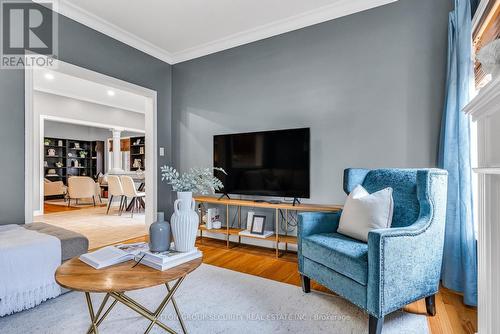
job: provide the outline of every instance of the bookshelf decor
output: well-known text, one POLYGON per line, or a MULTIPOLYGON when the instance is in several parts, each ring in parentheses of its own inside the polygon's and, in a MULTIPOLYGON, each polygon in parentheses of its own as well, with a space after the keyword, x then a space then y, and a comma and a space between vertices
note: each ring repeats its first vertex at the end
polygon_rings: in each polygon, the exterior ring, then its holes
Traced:
POLYGON ((88 176, 95 179, 98 173, 104 172, 104 141, 88 141, 71 139, 44 137, 44 176, 49 177, 53 181, 62 181, 66 185, 69 177, 74 176, 88 176))
POLYGON ((145 169, 145 136, 139 137, 130 137, 130 170, 139 172, 145 169))

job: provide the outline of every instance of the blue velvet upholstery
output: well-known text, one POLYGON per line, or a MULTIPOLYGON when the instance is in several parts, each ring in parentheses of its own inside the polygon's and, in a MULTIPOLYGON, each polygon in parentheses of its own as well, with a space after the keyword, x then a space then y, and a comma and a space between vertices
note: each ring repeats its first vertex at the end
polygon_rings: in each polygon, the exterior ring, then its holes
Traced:
POLYGON ((302 253, 305 258, 314 259, 319 263, 331 269, 335 270, 341 274, 366 286, 367 282, 368 260, 368 245, 364 242, 355 240, 338 233, 323 233, 321 234, 316 234, 305 237, 302 241, 303 242, 302 253))
POLYGON ((435 294, 438 290, 443 250, 447 187, 447 172, 439 169, 380 169, 376 170, 356 169, 347 169, 344 174, 344 190, 348 193, 360 184, 371 193, 387 187, 393 187, 394 209, 392 228, 374 230, 369 233, 367 244, 336 233, 341 213, 304 213, 299 215, 298 237, 299 269, 301 274, 316 281, 349 300, 376 318, 380 318, 412 302, 435 294))

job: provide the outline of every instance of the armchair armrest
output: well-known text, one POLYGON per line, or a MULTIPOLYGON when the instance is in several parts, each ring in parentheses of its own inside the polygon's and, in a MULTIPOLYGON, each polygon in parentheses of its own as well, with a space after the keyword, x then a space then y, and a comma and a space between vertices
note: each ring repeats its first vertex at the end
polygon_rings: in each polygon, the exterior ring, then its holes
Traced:
POLYGON ((331 233, 335 232, 338 228, 339 220, 341 215, 341 211, 333 213, 314 212, 299 213, 298 230, 299 243, 301 238, 311 235, 321 233, 331 233))
POLYGON ((304 259, 302 255, 302 242, 303 238, 313 234, 324 233, 332 233, 337 231, 341 214, 341 211, 333 213, 315 212, 300 213, 298 216, 298 228, 297 232, 298 240, 298 256, 299 272, 304 273, 303 266, 304 259))
POLYGON ((367 304, 368 312, 375 316, 380 317, 392 312, 412 302, 436 293, 439 287, 443 247, 442 226, 432 221, 431 217, 423 217, 409 227, 382 229, 370 231, 368 238, 368 271, 367 304))

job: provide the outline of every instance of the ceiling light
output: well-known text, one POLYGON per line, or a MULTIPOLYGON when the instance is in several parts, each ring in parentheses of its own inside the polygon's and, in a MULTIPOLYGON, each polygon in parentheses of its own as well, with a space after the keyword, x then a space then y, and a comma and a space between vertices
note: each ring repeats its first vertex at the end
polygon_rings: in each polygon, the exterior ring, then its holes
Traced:
POLYGON ((51 73, 45 73, 44 75, 45 79, 49 80, 53 80, 54 79, 54 75, 51 73))
POLYGON ((115 94, 116 93, 112 90, 108 90, 107 92, 108 96, 114 96, 115 94))

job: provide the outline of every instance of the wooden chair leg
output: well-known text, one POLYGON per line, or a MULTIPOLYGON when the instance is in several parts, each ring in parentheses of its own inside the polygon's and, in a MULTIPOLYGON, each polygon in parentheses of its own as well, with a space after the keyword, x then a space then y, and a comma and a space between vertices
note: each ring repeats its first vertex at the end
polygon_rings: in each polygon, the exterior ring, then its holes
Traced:
POLYGON ((110 207, 112 203, 113 197, 113 195, 111 195, 110 200, 109 198, 108 205, 106 215, 110 214, 109 213, 110 207))
POLYGON ((433 296, 426 297, 425 300, 427 314, 430 316, 435 316, 436 314, 435 295, 431 295, 433 296))
POLYGON ((96 205, 96 203, 95 196, 92 196, 93 204, 94 208, 96 205))
POLYGON ((384 320, 384 318, 377 318, 371 315, 369 317, 369 334, 381 334, 384 320))
POLYGON ((71 198, 68 198, 68 207, 70 207, 71 202, 71 198))
POLYGON ((306 276, 302 275, 301 276, 301 283, 302 289, 304 293, 310 293, 310 278, 306 276))

